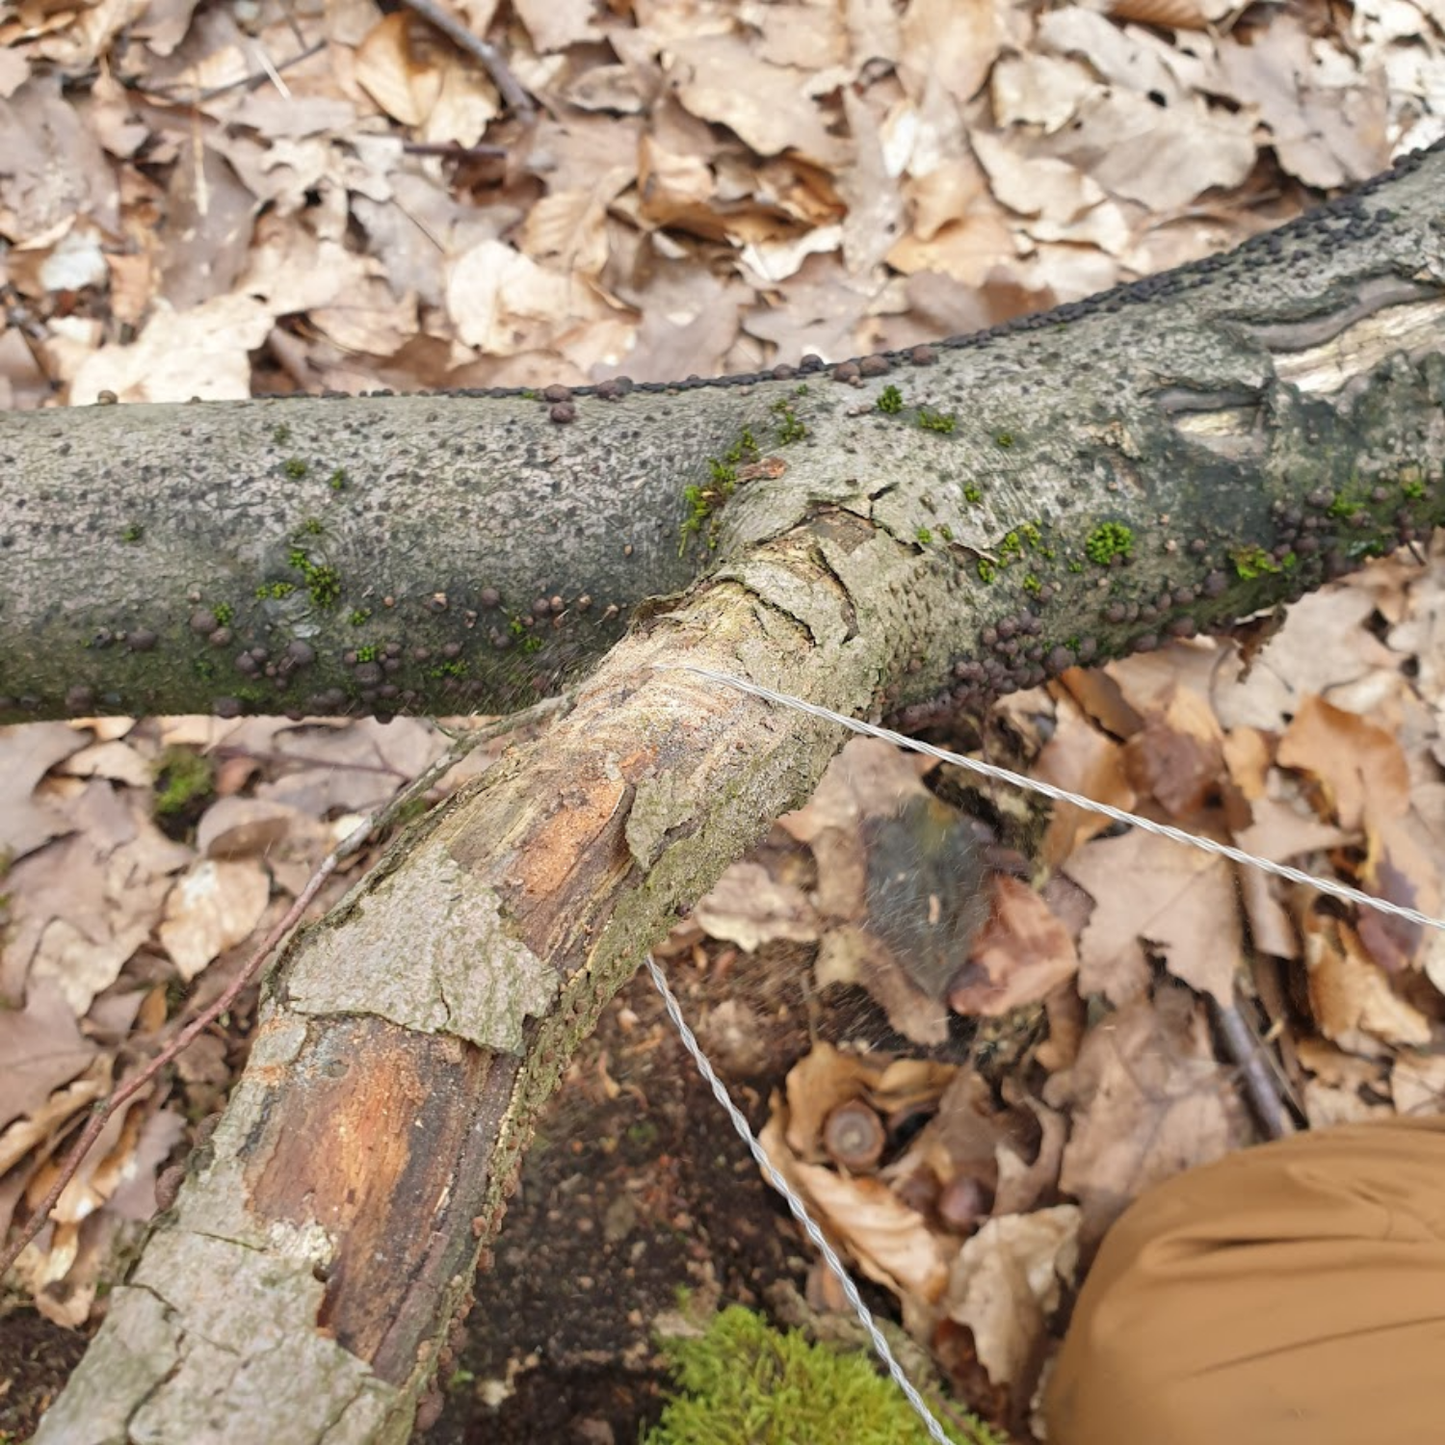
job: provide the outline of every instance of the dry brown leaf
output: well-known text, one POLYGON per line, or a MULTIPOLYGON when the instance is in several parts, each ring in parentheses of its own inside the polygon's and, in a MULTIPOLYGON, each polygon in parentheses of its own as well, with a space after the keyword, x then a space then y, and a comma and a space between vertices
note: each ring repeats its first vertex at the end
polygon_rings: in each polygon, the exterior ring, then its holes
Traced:
POLYGON ((587 283, 542 267, 501 242, 486 239, 456 259, 449 267, 446 301, 460 340, 490 355, 512 356, 544 342, 564 321, 570 324, 607 315, 607 305, 587 283))
POLYGON ((826 169, 838 169, 851 159, 851 146, 829 131, 826 116, 808 93, 804 73, 791 66, 776 66, 759 59, 741 37, 726 35, 700 35, 674 42, 669 48, 668 82, 681 103, 695 116, 730 128, 760 156, 774 156, 787 152, 826 169))
POLYGON ((76 215, 91 217, 112 235, 119 231, 116 177, 101 148, 73 103, 62 94, 60 74, 32 70, 31 78, 0 103, 0 152, 6 159, 0 178, 0 234, 13 243, 36 243, 51 232, 68 225, 76 215))
POLYGON ((100 777, 124 783, 137 788, 149 787, 155 778, 150 761, 133 747, 118 740, 111 740, 84 747, 63 762, 57 771, 67 775, 81 777, 100 777))
POLYGON ((988 0, 912 0, 902 20, 899 73, 905 89, 916 101, 935 85, 959 104, 972 98, 982 86, 1007 37, 1004 27, 1006 12, 988 0))
POLYGON ((94 404, 101 391, 111 391, 121 402, 167 402, 245 399, 251 395, 249 353, 262 346, 274 320, 272 309, 248 295, 226 294, 181 313, 172 312, 165 302, 157 298, 150 321, 132 345, 105 345, 84 360, 70 382, 70 405, 94 404))
POLYGON ((1306 957, 1311 1008, 1321 1033, 1352 1052, 1377 1055, 1384 1045, 1426 1046, 1432 1037, 1429 1019, 1392 991, 1387 975, 1369 957, 1354 930, 1334 918, 1313 916, 1306 918, 1306 957))
POLYGON ((1280 741, 1276 759, 1281 766, 1305 772, 1317 780, 1324 789, 1326 805, 1344 828, 1355 830, 1403 816, 1409 807, 1409 769, 1398 743, 1389 732, 1357 715, 1334 706, 1317 696, 1303 699, 1293 721, 1280 741))
POLYGON ((1309 186, 1327 190, 1374 176, 1389 160, 1390 146, 1385 127, 1385 82, 1381 73, 1365 74, 1331 40, 1311 34, 1297 17, 1285 12, 1273 18, 1266 31, 1247 45, 1231 35, 1218 42, 1219 79, 1225 95, 1257 111, 1273 137, 1273 146, 1283 167, 1309 186), (1336 76, 1347 76, 1351 84, 1346 88, 1330 77, 1330 58, 1334 59, 1336 76))
POLYGON ((794 1181, 815 1205, 824 1231, 842 1242, 864 1275, 904 1298, 934 1305, 945 1290, 951 1247, 929 1231, 922 1216, 899 1200, 886 1184, 875 1178, 846 1178, 826 1168, 798 1163, 791 1167, 794 1181))
POLYGON ((599 38, 602 32, 598 28, 596 14, 597 8, 592 0, 513 0, 515 11, 531 38, 538 53, 552 52, 599 38))
POLYGON ((196 848, 203 857, 231 859, 249 856, 267 856, 291 839, 300 842, 309 838, 313 820, 289 807, 262 799, 224 796, 205 810, 197 826, 196 848))
POLYGON ((997 1187, 994 1203, 994 1214, 1000 1217, 1034 1210, 1045 1195, 1056 1195, 1063 1154, 1068 1134, 1068 1123, 1062 1114, 1031 1098, 1025 1098, 1025 1103, 1038 1120, 1040 1135, 1037 1151, 1032 1161, 1027 1160, 1009 1141, 1001 1141, 996 1149, 997 1187))
POLYGON ((34 1114, 57 1087, 68 1083, 84 1070, 97 1053, 96 1046, 80 1034, 73 1011, 56 985, 42 981, 30 987, 24 1010, 0 1010, 0 1075, 7 1081, 0 1103, 0 1129, 23 1115, 34 1114))
POLYGON ((1124 746, 1129 778, 1139 793, 1152 795, 1176 820, 1190 819, 1199 813, 1217 790, 1223 773, 1223 734, 1211 708, 1198 693, 1187 687, 1177 687, 1164 699, 1162 707, 1150 708, 1144 713, 1144 725, 1124 746))
POLYGON ((926 272, 938 272, 970 287, 981 286, 993 276, 1001 259, 1013 254, 1013 236, 1001 212, 990 199, 981 198, 972 204, 963 216, 942 226, 926 239, 916 235, 903 236, 886 255, 888 264, 904 275, 926 272))
POLYGON ((1075 1122, 1064 1155, 1059 1187, 1077 1198, 1084 1210, 1084 1234, 1095 1241, 1127 1204, 1151 1184, 1217 1158, 1244 1141, 1231 1091, 1231 1073, 1215 1062, 1202 1005, 1177 992, 1167 996, 1167 1009, 1143 997, 1090 1030, 1068 1084, 1075 1122))
MULTIPOLYGON (((18 995, 27 975, 32 985, 42 979, 54 980, 78 1017, 85 1015, 95 995, 115 981, 127 960, 151 936, 170 885, 169 874, 184 866, 192 852, 165 839, 148 820, 112 801, 108 807, 125 813, 126 826, 110 832, 94 827, 23 859, 12 869, 6 884, 12 892, 12 929, 4 951, 6 990, 18 995)), ((90 782, 80 802, 114 794, 109 784, 90 782)))
POLYGON ((270 880, 261 865, 253 860, 221 861, 206 859, 195 865, 174 887, 166 900, 165 917, 158 930, 160 942, 184 979, 191 980, 226 950, 247 939, 261 919, 270 895, 270 880))
POLYGON ((806 943, 818 939, 820 922, 806 896, 795 886, 773 878, 762 864, 747 860, 731 865, 710 891, 696 906, 693 916, 711 937, 735 943, 747 952, 755 952, 762 944, 782 938, 806 943))
POLYGON ((1254 801, 1265 797, 1267 778, 1274 756, 1274 738, 1255 728, 1245 726, 1233 729, 1223 739, 1223 757, 1231 779, 1246 800, 1254 801))
POLYGON ((977 1356, 994 1386, 1019 1386, 1030 1390, 1048 1319, 1059 1306, 1064 1288, 1074 1284, 1078 1263, 1081 1210, 1068 1204, 1029 1213, 993 1217, 964 1242, 950 1269, 943 1309, 950 1319, 971 1329, 977 1356))
POLYGON ((885 1057, 868 1057, 845 1053, 820 1040, 789 1072, 785 1083, 787 1104, 784 1128, 787 1145, 804 1163, 823 1163, 827 1158, 823 1145, 823 1128, 829 1113, 842 1104, 861 1097, 885 1115, 900 1108, 918 1109, 937 1105, 957 1072, 956 1066, 917 1060, 890 1061, 885 1057))
POLYGON ((989 81, 994 123, 1002 129, 1021 124, 1039 127, 1045 135, 1056 131, 1071 119, 1083 98, 1101 88, 1097 76, 1077 61, 1044 54, 1028 53, 1004 55, 995 66, 989 81))
POLYGON ((1110 0, 1108 12, 1112 18, 1176 30, 1206 30, 1213 18, 1197 0, 1110 0))
MULTIPOLYGON (((1125 770, 1123 751, 1118 743, 1088 722, 1070 696, 1063 694, 1058 701, 1055 732, 1033 763, 1032 776, 1066 790, 1129 812, 1135 807, 1136 795, 1125 770)), ((1078 848, 1111 825, 1102 815, 1065 802, 1055 804, 1040 850, 1040 860, 1049 871, 1055 869, 1078 848)), ((1085 676, 1079 668, 1070 671, 1085 676)))
POLYGON ((1367 590, 1347 588, 1325 588, 1291 604, 1280 627, 1254 659, 1246 675, 1236 665, 1221 669, 1210 695, 1222 724, 1228 729, 1246 725, 1279 733, 1308 696, 1341 697, 1381 671, 1392 673, 1400 660, 1363 624, 1374 610, 1375 600, 1367 590))
POLYGON ((972 148, 988 174, 993 194, 1001 203, 1023 216, 1040 218, 1058 224, 1070 223, 1105 199, 1105 193, 1096 183, 1067 162, 1049 157, 1031 157, 1004 138, 977 131, 970 137, 972 148))
POLYGON ((909 798, 931 796, 919 778, 934 766, 933 761, 878 739, 857 738, 850 740, 829 765, 808 803, 779 819, 780 826, 800 842, 810 843, 826 829, 847 830, 856 827, 860 819, 870 815, 889 816, 909 798))
POLYGON ((497 112, 497 96, 484 72, 452 46, 440 42, 406 10, 383 17, 357 50, 355 78, 383 110, 405 125, 419 129, 421 138, 434 143, 452 142, 466 147, 476 144, 497 112))
POLYGON ((1390 1086, 1396 1110, 1403 1116, 1438 1116, 1445 1112, 1445 1057, 1437 1054, 1404 1054, 1395 1059, 1390 1086))
POLYGON ((1286 801, 1283 797, 1267 796, 1256 799, 1251 808, 1253 820, 1249 826, 1237 832, 1235 840, 1239 847, 1257 856, 1276 862, 1285 862, 1309 853, 1324 852, 1348 842, 1352 835, 1320 820, 1307 811, 1301 800, 1286 801))
POLYGON ((1243 946, 1237 894, 1230 864, 1220 858, 1135 829, 1120 837, 1091 841, 1064 865, 1066 873, 1095 898, 1096 906, 1080 940, 1080 989, 1086 992, 1102 992, 1117 1005, 1139 996, 1149 981, 1141 940, 1163 956, 1171 974, 1228 1006, 1234 999, 1234 977, 1243 946))
POLYGON ((608 204, 634 179, 634 166, 614 166, 601 172, 589 188, 553 192, 532 207, 522 233, 522 249, 536 261, 553 264, 560 271, 580 274, 595 280, 609 261, 606 221, 608 204))
POLYGON ((63 810, 35 792, 48 771, 87 745, 88 738, 62 722, 43 722, 0 728, 0 849, 10 864, 66 832, 73 826, 63 810))
POLYGON ((993 908, 987 923, 973 945, 968 966, 956 978, 947 997, 951 1008, 958 1014, 998 1017, 1027 1004, 1039 1002, 1078 971, 1078 959, 1071 935, 1036 892, 1018 879, 998 874, 994 880, 993 908))

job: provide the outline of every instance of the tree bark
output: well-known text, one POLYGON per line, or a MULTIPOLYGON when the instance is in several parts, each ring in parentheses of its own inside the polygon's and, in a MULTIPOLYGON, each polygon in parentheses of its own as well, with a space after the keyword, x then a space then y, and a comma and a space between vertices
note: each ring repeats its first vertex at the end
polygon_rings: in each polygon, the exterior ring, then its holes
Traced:
POLYGON ((606 627, 573 627, 581 589, 626 613, 632 625, 580 685, 574 710, 411 830, 326 921, 294 940, 270 978, 252 1059, 227 1108, 38 1441, 402 1441, 503 1208, 535 1118, 575 1046, 652 941, 785 809, 803 799, 841 739, 834 727, 708 686, 676 665, 720 667, 852 715, 975 703, 1068 666, 1229 623, 1440 524, 1445 509, 1445 151, 1436 149, 1354 196, 1233 254, 986 336, 812 376, 567 401, 430 397, 93 410, 0 419, 0 528, 10 539, 0 634, 10 706, 27 717, 111 704, 176 709, 236 696, 195 664, 261 646, 258 705, 305 705, 318 684, 353 706, 391 707, 376 677, 406 679, 417 705, 498 704, 592 662, 611 641, 606 627), (305 510, 314 509, 340 589, 339 607, 297 590, 255 601, 256 588, 281 579, 305 510), (402 666, 361 676, 340 615, 367 606, 383 621, 374 645, 402 666), (513 647, 492 667, 484 586, 496 587, 513 647), (60 532, 103 504, 93 564, 60 532), (451 643, 464 667, 430 680, 410 663, 451 643), (339 455, 347 473, 337 512, 312 482, 339 455), (301 640, 315 659, 268 680, 264 668, 301 640), (124 452, 131 415, 151 441, 124 452), (113 638, 155 632, 149 652, 113 638), (286 447, 308 468, 286 476, 286 447), (140 541, 117 540, 134 516, 140 541))

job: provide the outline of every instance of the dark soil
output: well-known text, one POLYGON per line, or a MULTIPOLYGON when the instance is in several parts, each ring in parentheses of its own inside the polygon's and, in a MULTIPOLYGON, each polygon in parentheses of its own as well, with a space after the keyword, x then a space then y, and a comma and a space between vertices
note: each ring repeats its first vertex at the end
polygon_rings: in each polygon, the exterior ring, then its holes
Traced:
POLYGON ((86 1348, 87 1337, 49 1321, 32 1309, 21 1308, 0 1317, 0 1441, 27 1440, 37 1427, 41 1415, 59 1393, 86 1348))
MULTIPOLYGON (((544 1118, 495 1250, 495 1266, 477 1279, 477 1297, 442 1415, 431 1429, 415 1438, 427 1445, 543 1445, 547 1442, 630 1445, 660 1414, 664 1378, 655 1346, 656 1320, 677 1307, 680 1289, 710 1290, 726 1301, 762 1306, 771 1287, 786 1280, 801 1290, 813 1255, 689 1060, 646 973, 640 972, 607 1010, 544 1118)), ((806 982, 811 950, 770 948, 754 959, 710 945, 715 956, 702 967, 688 951, 663 964, 691 1025, 755 1130, 767 1120, 769 1094, 812 1043, 806 982)), ((812 1024, 828 1037, 827 1011, 812 1024)))

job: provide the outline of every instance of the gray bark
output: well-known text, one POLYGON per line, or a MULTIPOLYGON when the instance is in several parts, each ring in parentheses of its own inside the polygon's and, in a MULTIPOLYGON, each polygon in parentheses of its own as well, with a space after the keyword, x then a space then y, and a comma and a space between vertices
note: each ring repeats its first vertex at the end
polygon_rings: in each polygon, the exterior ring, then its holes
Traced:
MULTIPOLYGON (((32 519, 83 516, 123 410, 4 419, 2 528, 12 538, 1 620, 8 692, 50 714, 76 686, 171 710, 213 697, 195 685, 185 590, 194 576, 269 577, 296 523, 264 434, 283 415, 310 457, 330 458, 315 428, 373 437, 356 468, 358 512, 323 520, 338 570, 395 600, 382 641, 460 640, 481 705, 496 697, 472 628, 446 632, 488 578, 507 577, 503 608, 555 588, 626 599, 633 626, 581 685, 575 709, 413 830, 323 924, 295 940, 271 977, 253 1057, 229 1107, 38 1440, 355 1442, 404 1439, 503 1205, 534 1120, 573 1048, 652 942, 782 810, 804 797, 839 742, 836 729, 717 690, 669 667, 690 661, 733 671, 849 714, 976 700, 1068 665, 1229 622, 1441 523, 1445 501, 1445 151, 1240 253, 973 343, 860 377, 796 379, 576 404, 576 421, 552 423, 542 402, 425 398, 154 409, 153 475, 112 465, 109 531, 171 484, 181 492, 143 515, 165 577, 152 627, 179 663, 144 676, 111 666, 125 645, 84 651, 89 629, 132 630, 145 589, 116 545, 94 570, 32 519), (642 605, 645 592, 677 587, 682 488, 702 485, 747 429, 762 463, 691 538, 710 571, 682 594, 642 605), (234 496, 214 460, 225 426, 244 448, 234 496), (509 467, 530 479, 526 514, 502 512, 509 467), (564 511, 546 509, 548 457, 566 468, 564 511), (58 678, 26 640, 38 630, 66 666, 58 678), (488 526, 513 528, 494 540, 474 523, 473 496, 488 496, 488 526), (458 458, 473 435, 497 469, 458 458), (637 526, 635 574, 614 560, 637 526), (634 459, 633 426, 647 432, 650 461, 634 459), (425 611, 432 590, 447 591, 446 611, 425 611), (232 515, 253 530, 224 541, 232 515)), ((238 581, 233 629, 279 655, 291 621, 244 608, 238 581)), ((343 659, 324 678, 365 703, 343 659)), ((306 614, 325 650, 342 646, 325 618, 306 614)), ((609 639, 578 632, 576 667, 609 639)))

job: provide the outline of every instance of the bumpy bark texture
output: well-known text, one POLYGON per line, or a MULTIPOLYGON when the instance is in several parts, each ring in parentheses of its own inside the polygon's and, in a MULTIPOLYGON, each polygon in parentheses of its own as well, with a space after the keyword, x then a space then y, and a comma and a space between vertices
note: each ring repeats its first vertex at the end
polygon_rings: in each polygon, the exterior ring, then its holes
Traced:
POLYGON ((317 691, 340 707, 495 705, 596 659, 612 635, 588 622, 614 604, 633 624, 580 687, 576 708, 418 826, 325 922, 296 941, 271 977, 254 1055, 229 1107, 38 1440, 333 1442, 405 1439, 537 1116, 579 1038, 667 924, 819 776, 838 730, 705 685, 676 664, 718 666, 845 712, 927 715, 931 698, 970 705, 1083 660, 1151 646, 1280 601, 1445 519, 1445 151, 1439 153, 1240 252, 988 335, 810 375, 607 396, 322 400, 0 417, 6 567, 0 633, 9 706, 25 717, 95 706, 311 705, 317 691), (93 564, 63 531, 95 516, 93 564), (335 571, 336 606, 312 593, 308 571, 335 571), (346 628, 375 628, 365 659, 346 628))

